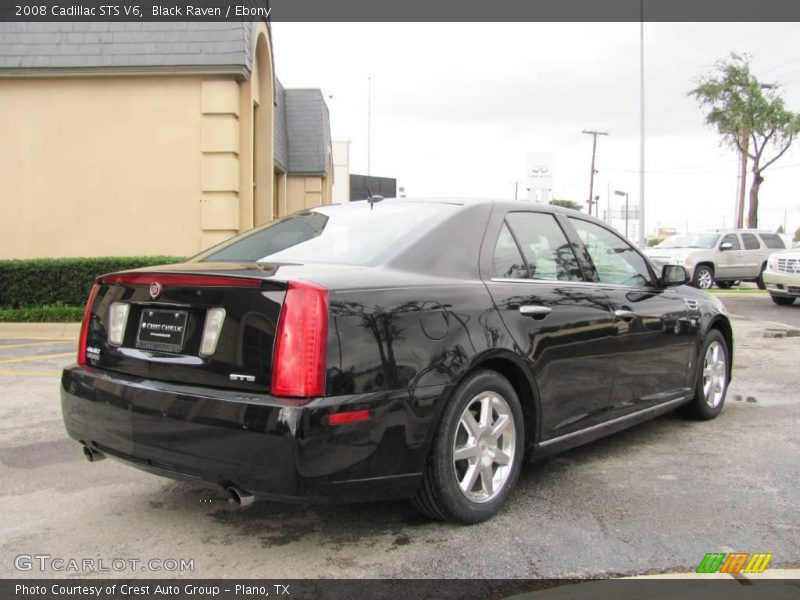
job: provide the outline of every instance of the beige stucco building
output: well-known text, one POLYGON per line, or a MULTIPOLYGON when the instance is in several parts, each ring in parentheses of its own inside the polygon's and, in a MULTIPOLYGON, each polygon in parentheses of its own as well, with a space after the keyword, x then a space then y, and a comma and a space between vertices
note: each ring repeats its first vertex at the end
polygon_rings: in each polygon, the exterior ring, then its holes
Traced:
POLYGON ((0 235, 0 258, 126 255, 190 255, 238 233, 298 209, 330 202, 333 177, 327 107, 319 90, 284 90, 274 75, 270 33, 266 23, 70 23, 24 24, 0 23, 0 235))

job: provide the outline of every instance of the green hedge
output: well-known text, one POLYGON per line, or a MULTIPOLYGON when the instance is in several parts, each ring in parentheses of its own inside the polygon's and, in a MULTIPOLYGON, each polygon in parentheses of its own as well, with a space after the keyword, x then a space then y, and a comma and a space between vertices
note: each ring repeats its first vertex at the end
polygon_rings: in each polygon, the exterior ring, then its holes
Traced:
POLYGON ((112 272, 137 268, 182 262, 186 258, 167 256, 153 256, 149 257, 116 257, 4 260, 0 261, 0 308, 16 309, 34 307, 84 307, 93 282, 97 276, 112 272))
POLYGON ((36 307, 18 308, 0 308, 0 322, 77 322, 81 321, 83 317, 84 307, 80 306, 69 306, 61 304, 55 304, 36 307))

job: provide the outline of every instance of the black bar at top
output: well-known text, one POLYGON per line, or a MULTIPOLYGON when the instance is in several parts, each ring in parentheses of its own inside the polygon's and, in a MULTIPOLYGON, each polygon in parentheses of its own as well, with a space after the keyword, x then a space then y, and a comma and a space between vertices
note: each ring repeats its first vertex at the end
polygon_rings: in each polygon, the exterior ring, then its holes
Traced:
POLYGON ((271 21, 320 22, 495 22, 511 21, 546 22, 637 22, 642 20, 650 22, 761 22, 800 21, 800 2, 793 0, 0 0, 0 20, 25 22, 114 21, 179 21, 192 22, 215 21, 262 21, 266 10, 271 21), (153 7, 162 8, 154 12, 153 7))

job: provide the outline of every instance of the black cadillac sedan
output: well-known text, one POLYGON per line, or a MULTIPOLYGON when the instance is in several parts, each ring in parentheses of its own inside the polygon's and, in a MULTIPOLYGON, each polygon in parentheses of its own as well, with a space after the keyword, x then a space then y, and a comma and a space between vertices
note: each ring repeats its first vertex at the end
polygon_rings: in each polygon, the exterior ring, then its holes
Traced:
POLYGON ((721 302, 686 284, 685 269, 668 265, 658 272, 638 250, 606 224, 578 212, 533 204, 498 201, 380 199, 308 209, 240 235, 181 264, 99 276, 88 299, 76 364, 64 370, 61 382, 62 409, 67 431, 91 461, 109 456, 164 476, 219 484, 234 504, 250 504, 256 497, 312 501, 412 497, 417 507, 434 518, 471 524, 491 517, 504 503, 525 459, 545 456, 604 436, 674 409, 692 418, 712 419, 721 411, 731 374, 732 330, 721 302))

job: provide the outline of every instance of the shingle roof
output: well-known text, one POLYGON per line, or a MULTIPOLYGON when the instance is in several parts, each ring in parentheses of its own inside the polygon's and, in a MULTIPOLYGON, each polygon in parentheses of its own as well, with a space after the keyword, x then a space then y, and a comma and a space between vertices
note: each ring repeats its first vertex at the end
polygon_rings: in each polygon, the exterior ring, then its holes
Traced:
POLYGON ((0 26, 0 70, 6 74, 28 70, 102 69, 123 70, 173 68, 227 70, 239 72, 249 78, 253 63, 252 46, 254 23, 226 22, 196 23, 161 22, 134 23, 130 22, 18 23, 2 22, 0 26))
POLYGON ((284 91, 286 127, 288 142, 288 165, 290 173, 305 174, 327 174, 328 156, 331 145, 329 115, 327 106, 319 89, 288 89, 284 91))

